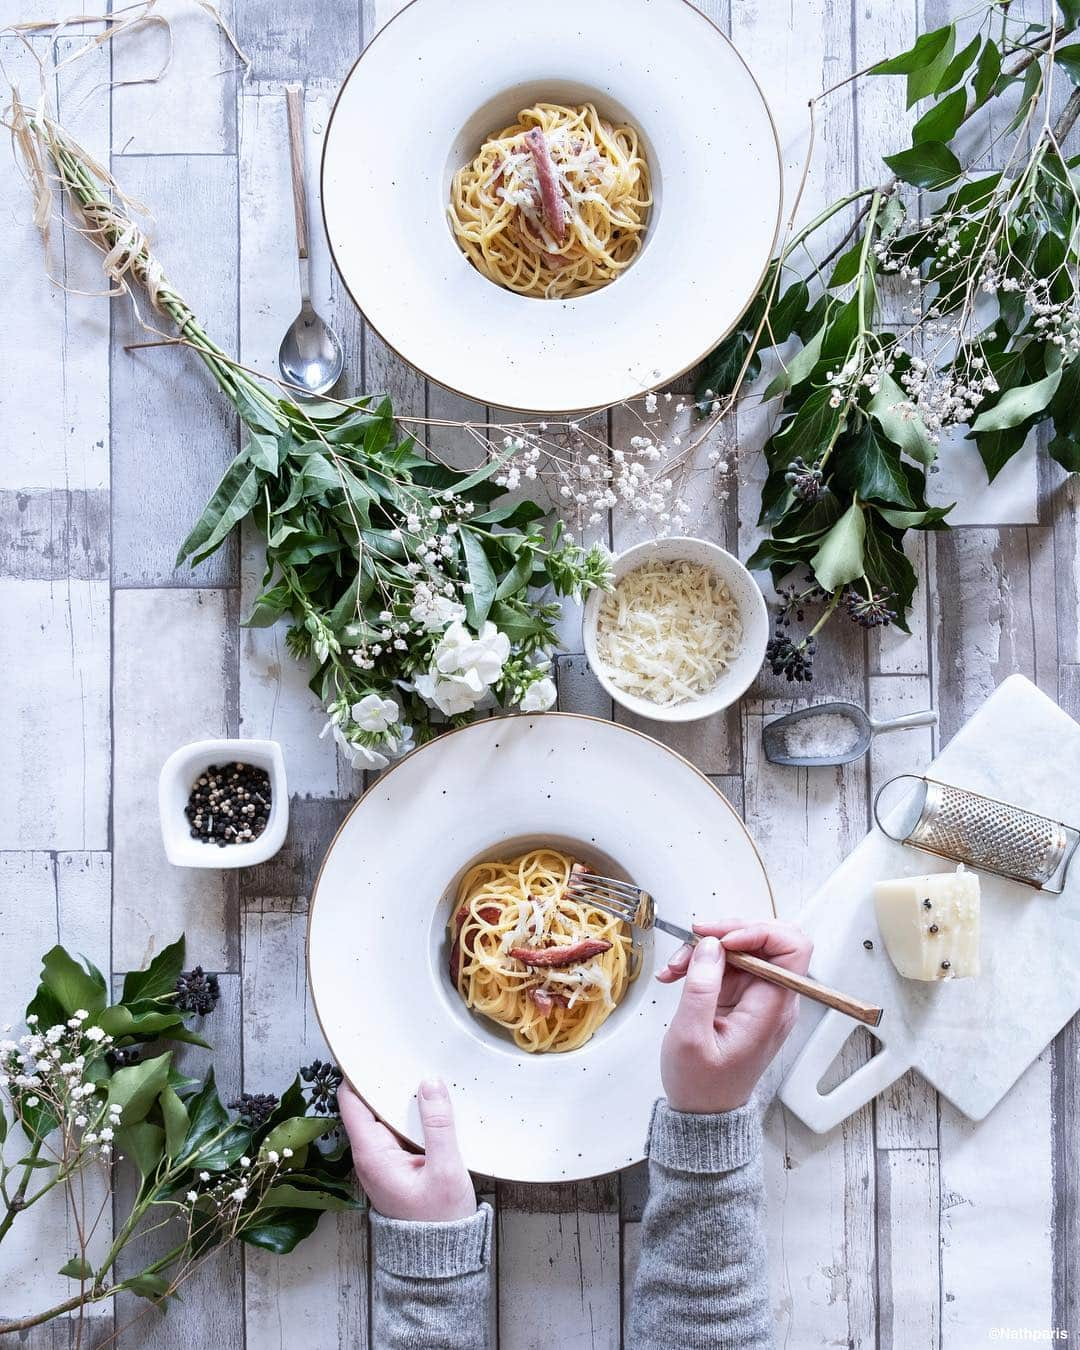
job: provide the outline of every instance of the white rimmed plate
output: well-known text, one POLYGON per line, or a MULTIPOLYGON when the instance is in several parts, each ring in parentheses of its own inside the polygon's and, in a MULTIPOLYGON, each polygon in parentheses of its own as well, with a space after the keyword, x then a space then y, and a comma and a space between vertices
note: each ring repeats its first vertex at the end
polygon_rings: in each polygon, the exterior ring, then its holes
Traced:
POLYGON ((776 239, 781 201, 781 167, 775 129, 760 90, 737 51, 713 23, 685 0, 556 0, 508 9, 502 0, 413 0, 376 37, 345 80, 324 141, 321 205, 333 258, 355 302, 388 344, 433 380, 482 403, 542 413, 593 408, 615 403, 672 380, 698 362, 732 327, 758 288, 776 239), (472 267, 456 244, 446 217, 450 179, 488 137, 535 101, 594 102, 602 114, 637 126, 650 164, 655 201, 643 250, 621 278, 601 290, 570 302, 523 298, 493 284, 472 267))
POLYGON ((553 713, 483 720, 414 751, 380 779, 353 808, 327 854, 312 896, 308 948, 309 977, 320 1024, 337 1061, 358 1092, 393 1129, 415 1143, 422 1139, 414 1095, 420 1079, 438 1073, 451 1085, 463 1155, 470 1169, 510 1180, 548 1182, 596 1176, 641 1159, 651 1102, 661 1092, 658 1049, 680 992, 651 978, 678 944, 662 934, 646 937, 643 972, 591 1043, 569 1054, 527 1055, 490 1023, 469 1013, 449 981, 445 926, 456 879, 481 857, 510 856, 534 844, 553 843, 596 865, 613 867, 655 893, 662 913, 679 924, 734 912, 758 918, 773 916, 772 896, 761 860, 737 813, 709 780, 673 751, 624 726, 588 717, 553 713))

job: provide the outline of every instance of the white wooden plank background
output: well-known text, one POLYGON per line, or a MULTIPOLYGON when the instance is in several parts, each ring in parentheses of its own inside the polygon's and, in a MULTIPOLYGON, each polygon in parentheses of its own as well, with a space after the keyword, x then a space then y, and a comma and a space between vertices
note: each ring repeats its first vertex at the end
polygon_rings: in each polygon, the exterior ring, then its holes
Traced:
MULTIPOLYGON (((259 581, 258 541, 232 546, 196 573, 172 570, 176 546, 236 443, 236 427, 197 365, 175 351, 124 351, 140 335, 126 304, 51 288, 15 168, 0 155, 0 271, 10 323, 0 333, 6 378, 0 385, 0 599, 5 613, 6 727, 0 763, 11 806, 0 816, 0 984, 11 1015, 32 988, 35 957, 58 938, 118 976, 186 927, 192 959, 221 972, 225 999, 213 1028, 229 1085, 262 1092, 323 1048, 304 985, 303 936, 314 869, 360 781, 316 735, 322 719, 277 630, 241 630, 238 622, 259 581), (242 877, 172 871, 162 859, 153 788, 164 755, 187 738, 237 731, 284 742, 294 797, 290 841, 278 858, 242 877)), ((971 1350, 997 1326, 1080 1332, 1078 1142, 1080 1029, 1068 1027, 983 1124, 965 1122, 914 1074, 825 1139, 774 1106, 766 1119, 772 1297, 777 1342, 790 1350, 832 1345, 885 1350, 971 1350)), ((962 494, 964 530, 911 541, 921 588, 910 635, 849 631, 824 643, 813 693, 861 700, 878 716, 937 704, 941 726, 880 741, 866 765, 798 774, 766 765, 759 750, 762 719, 796 705, 790 687, 764 673, 739 710, 666 737, 703 767, 741 809, 764 853, 783 914, 796 917, 804 900, 867 830, 869 793, 893 771, 922 766, 1004 676, 1019 669, 1080 716, 1080 488, 1026 454, 989 489, 969 451, 953 452, 934 486, 943 501, 962 494)), ((160 30, 130 34, 59 76, 61 115, 154 212, 163 261, 217 338, 267 369, 296 306, 282 84, 305 81, 311 210, 317 226, 318 155, 335 89, 360 48, 397 9, 399 0, 233 0, 220 6, 254 64, 245 81, 226 41, 194 0, 161 0, 175 30, 172 66, 159 83, 107 88, 158 69, 167 47, 160 30)), ((575 1187, 496 1186, 498 1271, 491 1340, 506 1347, 618 1347, 647 1184, 641 1168, 575 1187)), ((118 1335, 121 1346, 212 1344, 328 1350, 370 1342, 366 1220, 328 1216, 316 1237, 285 1261, 248 1251, 207 1272, 165 1322, 144 1317, 118 1335)), ((808 97, 966 8, 960 0, 809 0, 799 5, 712 0, 703 5, 747 56, 775 112, 789 176, 803 161, 808 97)), ((879 155, 899 142, 900 86, 879 80, 837 96, 823 117, 807 212, 873 175, 879 155)), ((403 367, 359 321, 314 230, 315 301, 344 335, 349 390, 389 391, 402 409, 451 417, 482 413, 403 367)), ((691 527, 745 553, 753 547, 768 411, 746 409, 724 451, 729 473, 693 477, 691 527)), ((0 1259, 0 1315, 24 1315, 55 1294, 70 1221, 59 1205, 0 1259)), ((611 717, 612 706, 589 673, 571 614, 558 670, 561 707, 611 717)), ((79 241, 53 236, 51 270, 73 288, 101 290, 96 261, 79 241)), ((4 69, 32 87, 33 61, 13 40, 0 39, 4 69)), ((48 0, 11 1, 20 18, 60 13, 48 0)), ((473 447, 444 431, 437 448, 467 464, 473 447)), ((619 519, 598 533, 617 547, 635 536, 619 519)), ((34 1333, 29 1346, 67 1345, 63 1327, 34 1333)), ((843 1052, 849 1065, 873 1052, 861 1034, 843 1052)), ((99 1332, 106 1336, 134 1315, 125 1305, 99 1332)), ((96 12, 102 6, 65 0, 63 13, 96 12)), ((625 435, 623 413, 600 430, 625 435)))

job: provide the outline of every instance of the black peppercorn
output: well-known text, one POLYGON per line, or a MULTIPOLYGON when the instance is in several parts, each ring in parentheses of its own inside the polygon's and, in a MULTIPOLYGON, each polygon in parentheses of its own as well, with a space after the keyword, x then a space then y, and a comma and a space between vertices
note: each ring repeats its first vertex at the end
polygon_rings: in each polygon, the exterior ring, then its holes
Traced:
POLYGON ((192 837, 224 847, 232 843, 253 841, 266 827, 272 795, 269 775, 264 769, 238 762, 227 765, 211 765, 193 784, 185 811, 192 837), (256 817, 252 797, 261 805, 261 813, 256 817))
POLYGON ((931 924, 928 929, 929 933, 933 934, 937 934, 939 931, 939 926, 936 924, 931 924))
POLYGON ((873 941, 869 939, 865 939, 862 944, 864 948, 868 951, 874 950, 874 945, 873 941))

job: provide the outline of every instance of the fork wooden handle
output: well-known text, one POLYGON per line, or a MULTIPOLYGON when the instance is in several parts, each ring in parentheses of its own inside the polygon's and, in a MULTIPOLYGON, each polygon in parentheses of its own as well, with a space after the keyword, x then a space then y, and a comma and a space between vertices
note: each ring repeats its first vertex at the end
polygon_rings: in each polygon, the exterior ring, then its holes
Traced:
POLYGON ((883 1013, 882 1009, 824 985, 807 976, 800 975, 759 957, 725 948, 725 959, 727 964, 769 982, 795 992, 841 1012, 869 1026, 879 1026, 883 1013))

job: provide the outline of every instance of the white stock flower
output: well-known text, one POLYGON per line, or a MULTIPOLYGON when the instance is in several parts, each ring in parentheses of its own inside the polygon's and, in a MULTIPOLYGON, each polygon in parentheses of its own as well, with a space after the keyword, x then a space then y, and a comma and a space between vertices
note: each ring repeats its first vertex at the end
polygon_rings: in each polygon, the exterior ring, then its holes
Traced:
POLYGON ((350 742, 339 726, 333 727, 335 741, 349 760, 352 767, 359 770, 373 770, 385 768, 389 763, 389 758, 378 751, 365 746, 350 742))
POLYGON ((435 669, 443 675, 465 676, 474 673, 485 687, 495 683, 501 675, 503 666, 510 654, 510 641, 506 634, 499 631, 493 622, 487 620, 478 635, 474 635, 462 622, 456 622, 450 626, 436 647, 435 656, 435 669))
POLYGON ((471 672, 469 676, 464 677, 427 674, 417 676, 414 682, 417 693, 428 703, 448 717, 472 711, 488 692, 475 674, 471 672))
POLYGON ((410 617, 427 631, 432 632, 441 630, 453 623, 460 622, 465 616, 465 606, 445 596, 429 592, 421 597, 411 608, 410 617))
POLYGON ((351 707, 352 719, 363 732, 383 733, 392 724, 397 722, 400 716, 400 708, 393 699, 383 698, 375 693, 369 693, 351 707))
POLYGON ((519 706, 523 712, 541 712, 549 710, 556 703, 557 691, 555 683, 550 677, 545 677, 530 684, 519 706))

